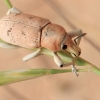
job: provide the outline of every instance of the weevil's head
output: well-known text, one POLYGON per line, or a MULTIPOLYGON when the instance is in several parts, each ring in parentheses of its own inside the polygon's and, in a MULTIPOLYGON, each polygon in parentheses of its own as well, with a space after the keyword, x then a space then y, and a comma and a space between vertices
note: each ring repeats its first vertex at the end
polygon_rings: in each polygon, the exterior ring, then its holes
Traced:
POLYGON ((79 56, 81 54, 81 50, 73 41, 70 36, 66 33, 66 34, 61 43, 61 49, 66 50, 71 53, 72 56, 75 57, 79 56))

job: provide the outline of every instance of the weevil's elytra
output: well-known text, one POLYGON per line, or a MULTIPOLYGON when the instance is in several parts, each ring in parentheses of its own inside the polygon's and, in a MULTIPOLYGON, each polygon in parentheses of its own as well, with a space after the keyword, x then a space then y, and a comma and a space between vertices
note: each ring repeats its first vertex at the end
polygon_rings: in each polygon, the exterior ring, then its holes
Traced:
POLYGON ((34 16, 30 16, 29 19, 35 18, 34 17, 34 16))
POLYGON ((26 35, 25 32, 21 31, 22 33, 22 35, 26 35))
POLYGON ((2 18, 2 22, 3 20, 6 21, 11 21, 16 23, 16 22, 18 23, 22 23, 27 26, 28 25, 38 28, 42 27, 41 28, 44 26, 46 26, 44 25, 48 23, 51 22, 47 19, 39 17, 32 15, 21 13, 19 14, 21 15, 17 14, 20 15, 15 17, 16 13, 12 13, 14 14, 10 14, 2 18), (9 16, 11 20, 8 19, 9 16), (29 17, 35 17, 33 18, 29 19, 31 18, 29 17))
POLYGON ((1 36, 0 34, 0 37, 4 40, 9 43, 15 43, 15 45, 17 45, 27 48, 31 48, 40 47, 40 38, 41 34, 40 30, 46 25, 50 23, 50 21, 49 20, 38 17, 31 15, 21 13, 16 15, 18 16, 14 17, 16 14, 14 13, 9 15, 8 15, 1 19, 0 22, 0 23, 2 22, 4 24, 7 22, 8 24, 9 25, 5 27, 5 30, 1 30, 3 29, 2 28, 4 29, 4 25, 1 24, 0 25, 0 29, 2 32, 1 36), (10 34, 9 36, 10 32, 14 38, 13 39, 13 40, 9 38, 12 38, 10 34), (12 27, 12 30, 9 29, 12 27), (10 18, 10 19, 7 18, 11 17, 10 18), (7 30, 7 32, 4 31, 7 30), (3 37, 2 34, 4 34, 3 37), (12 42, 15 41, 17 42, 12 42), (20 40, 22 41, 19 41, 20 40))
POLYGON ((10 19, 10 17, 7 18, 10 19))
POLYGON ((11 27, 8 31, 7 29, 7 34, 9 37, 9 33, 13 30, 12 29, 11 27))
POLYGON ((20 13, 16 13, 15 16, 20 15, 20 13))

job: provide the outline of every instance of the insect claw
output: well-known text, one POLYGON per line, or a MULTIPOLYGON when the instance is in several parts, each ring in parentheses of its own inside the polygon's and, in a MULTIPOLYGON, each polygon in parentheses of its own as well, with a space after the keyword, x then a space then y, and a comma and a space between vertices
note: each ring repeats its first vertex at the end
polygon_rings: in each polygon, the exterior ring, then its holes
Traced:
POLYGON ((79 74, 77 74, 77 71, 74 65, 70 65, 72 66, 72 72, 74 72, 75 76, 77 76, 78 78, 79 74))

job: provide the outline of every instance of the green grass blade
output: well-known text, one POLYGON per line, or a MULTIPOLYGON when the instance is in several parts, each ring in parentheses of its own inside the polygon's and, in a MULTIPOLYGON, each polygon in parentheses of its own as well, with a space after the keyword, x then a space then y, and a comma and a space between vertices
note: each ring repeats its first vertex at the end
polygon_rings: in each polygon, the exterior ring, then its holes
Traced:
MULTIPOLYGON (((53 74, 57 74, 70 72, 73 70, 69 69, 62 69, 64 70, 58 69, 28 69, 24 70, 17 70, 3 71, 0 72, 0 85, 10 84, 16 82, 27 80, 32 79, 43 76, 53 74)), ((85 69, 81 69, 77 70, 79 72, 83 72, 87 70, 85 69)))
POLYGON ((4 0, 4 1, 10 9, 11 7, 12 9, 12 5, 10 1, 11 0, 4 0))

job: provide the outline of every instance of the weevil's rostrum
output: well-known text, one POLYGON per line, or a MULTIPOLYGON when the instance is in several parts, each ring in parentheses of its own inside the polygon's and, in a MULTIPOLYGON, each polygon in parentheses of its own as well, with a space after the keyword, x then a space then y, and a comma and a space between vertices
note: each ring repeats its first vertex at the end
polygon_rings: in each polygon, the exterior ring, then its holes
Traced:
POLYGON ((32 15, 22 13, 21 11, 13 7, 13 8, 8 11, 6 16, 1 19, 0 22, 0 38, 6 42, 8 42, 7 43, 0 43, 0 46, 4 48, 18 48, 22 47, 31 49, 36 48, 38 48, 39 49, 35 52, 23 58, 24 61, 26 61, 38 55, 39 54, 42 47, 46 48, 52 51, 53 53, 54 59, 56 63, 58 66, 62 66, 63 64, 60 58, 56 53, 57 51, 66 50, 71 53, 73 57, 79 56, 81 52, 81 49, 79 48, 79 44, 82 36, 86 34, 82 34, 82 32, 81 30, 77 30, 67 33, 63 27, 59 25, 52 23, 47 19, 32 15), (74 44, 74 41, 71 39, 74 37, 78 36, 77 41, 76 40, 74 44), (75 44, 76 43, 78 44, 75 44))

